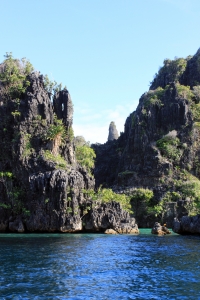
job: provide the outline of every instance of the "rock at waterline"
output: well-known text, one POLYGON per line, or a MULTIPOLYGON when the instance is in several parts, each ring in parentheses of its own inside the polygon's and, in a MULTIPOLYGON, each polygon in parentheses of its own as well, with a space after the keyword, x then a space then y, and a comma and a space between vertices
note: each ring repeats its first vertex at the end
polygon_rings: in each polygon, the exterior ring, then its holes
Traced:
POLYGON ((108 234, 118 234, 115 230, 111 229, 108 229, 103 233, 108 234))
POLYGON ((183 216, 179 222, 179 220, 175 218, 173 224, 172 229, 175 233, 182 234, 200 234, 200 214, 199 214, 195 216, 183 216))
POLYGON ((170 234, 171 232, 164 224, 163 227, 160 223, 156 222, 155 223, 153 227, 151 232, 152 234, 163 235, 170 234))

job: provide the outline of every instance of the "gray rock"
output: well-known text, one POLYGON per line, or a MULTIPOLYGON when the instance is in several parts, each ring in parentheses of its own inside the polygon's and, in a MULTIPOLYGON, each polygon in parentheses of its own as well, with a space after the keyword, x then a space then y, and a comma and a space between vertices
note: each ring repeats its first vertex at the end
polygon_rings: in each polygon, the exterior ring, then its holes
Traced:
POLYGON ((175 233, 184 234, 200 234, 200 214, 198 214, 198 215, 190 217, 188 216, 183 216, 180 221, 179 221, 175 219, 172 228, 175 233))
POLYGON ((107 234, 117 234, 117 232, 115 230, 111 229, 107 229, 107 231, 106 229, 104 233, 107 234))
POLYGON ((156 222, 155 223, 153 227, 151 232, 152 234, 163 235, 169 234, 172 232, 164 225, 163 227, 160 223, 156 222))
POLYGON ((17 217, 15 221, 11 222, 9 222, 9 230, 12 232, 16 232, 21 233, 25 232, 24 224, 23 223, 20 217, 17 217))
POLYGON ((108 141, 110 141, 117 140, 119 136, 115 123, 112 121, 109 126, 109 130, 108 141))
POLYGON ((139 231, 136 222, 135 224, 135 219, 130 217, 130 214, 121 208, 120 204, 118 202, 112 201, 112 202, 100 204, 94 204, 94 206, 85 217, 84 220, 85 226, 85 230, 95 232, 104 231, 107 229, 112 229, 116 231, 118 233, 139 233, 139 231))

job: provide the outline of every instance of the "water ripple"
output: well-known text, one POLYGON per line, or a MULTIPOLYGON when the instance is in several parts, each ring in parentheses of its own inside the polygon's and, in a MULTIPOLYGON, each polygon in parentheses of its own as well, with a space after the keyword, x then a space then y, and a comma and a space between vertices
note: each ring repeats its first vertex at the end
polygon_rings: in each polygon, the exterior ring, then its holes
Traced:
POLYGON ((137 236, 131 235, 120 235, 116 236, 84 234, 72 235, 61 234, 43 235, 4 235, 0 234, 0 299, 36 299, 70 299, 74 300, 91 299, 179 299, 200 299, 200 290, 199 237, 173 235, 165 237, 159 237, 147 234, 137 236))

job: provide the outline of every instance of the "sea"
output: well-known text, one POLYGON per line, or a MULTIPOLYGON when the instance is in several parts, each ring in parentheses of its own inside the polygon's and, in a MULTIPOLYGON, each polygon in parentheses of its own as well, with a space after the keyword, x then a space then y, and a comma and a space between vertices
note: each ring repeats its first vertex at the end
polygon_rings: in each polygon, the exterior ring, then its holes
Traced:
POLYGON ((71 299, 75 300, 100 299, 170 299, 200 299, 200 236, 183 236, 172 233, 171 235, 163 236, 152 235, 150 229, 140 229, 140 235, 117 235, 93 234, 0 234, 0 299, 10 299, 14 300, 23 299, 71 299))

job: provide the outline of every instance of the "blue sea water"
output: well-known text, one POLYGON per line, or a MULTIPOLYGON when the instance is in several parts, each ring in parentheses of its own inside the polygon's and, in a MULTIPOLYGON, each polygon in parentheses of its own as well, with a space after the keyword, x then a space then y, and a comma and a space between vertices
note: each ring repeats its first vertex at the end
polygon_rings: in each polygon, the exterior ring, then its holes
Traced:
POLYGON ((150 234, 150 230, 141 229, 141 235, 115 235, 93 234, 0 234, 0 299, 78 299, 171 299, 200 299, 200 237, 194 236, 181 236, 174 234, 161 237, 150 234))

